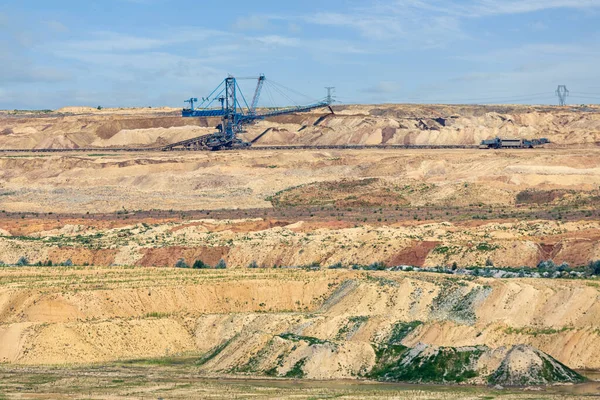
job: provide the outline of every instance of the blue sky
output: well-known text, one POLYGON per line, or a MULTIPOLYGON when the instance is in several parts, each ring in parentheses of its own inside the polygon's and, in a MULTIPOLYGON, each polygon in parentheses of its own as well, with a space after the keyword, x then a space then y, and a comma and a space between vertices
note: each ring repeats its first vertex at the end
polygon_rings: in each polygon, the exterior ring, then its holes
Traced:
POLYGON ((600 96, 600 0, 379 0, 229 1, 225 3, 214 1, 121 0, 79 1, 3 0, 0 6, 0 108, 56 108, 69 105, 138 106, 183 106, 183 98, 206 96, 228 73, 238 76, 254 76, 264 72, 267 77, 316 99, 325 96, 324 86, 335 86, 338 98, 342 103, 425 102, 457 103, 496 102, 555 104, 554 91, 559 84, 566 84, 572 93, 569 103, 599 103, 600 96))

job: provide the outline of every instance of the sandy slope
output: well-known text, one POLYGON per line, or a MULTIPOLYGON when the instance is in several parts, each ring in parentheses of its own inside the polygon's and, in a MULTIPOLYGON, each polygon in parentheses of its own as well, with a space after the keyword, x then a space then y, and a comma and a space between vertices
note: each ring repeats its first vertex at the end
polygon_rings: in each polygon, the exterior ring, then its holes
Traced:
POLYGON ((327 266, 340 262, 346 266, 355 264, 368 265, 374 262, 383 262, 389 266, 406 265, 423 267, 450 266, 455 263, 460 267, 484 266, 491 261, 498 267, 535 267, 540 261, 550 259, 559 264, 565 262, 572 266, 582 266, 600 258, 600 223, 593 221, 566 222, 546 221, 469 223, 409 222, 378 226, 345 224, 337 226, 326 223, 310 223, 299 222, 287 225, 284 221, 245 220, 231 221, 198 220, 173 222, 146 222, 130 224, 124 219, 118 227, 95 226, 95 222, 80 218, 75 225, 53 220, 46 221, 54 226, 36 225, 35 221, 19 219, 15 221, 0 220, 0 226, 6 233, 0 240, 0 261, 14 265, 23 256, 31 263, 52 261, 55 265, 69 259, 77 265, 128 265, 172 267, 181 257, 191 264, 197 259, 214 266, 222 258, 232 268, 246 268, 253 260, 262 266, 270 267, 274 265, 299 266, 316 263, 327 266))
POLYGON ((407 336, 403 343, 411 347, 419 342, 447 346, 486 345, 492 348, 522 343, 533 345, 571 367, 600 369, 600 348, 596 326, 600 308, 596 300, 599 294, 597 284, 588 281, 518 280, 458 280, 438 275, 411 273, 368 273, 348 271, 303 272, 299 271, 258 270, 207 272, 188 270, 95 268, 82 270, 64 269, 1 269, 2 285, 0 289, 0 360, 21 364, 72 363, 163 356, 184 353, 204 353, 227 341, 227 346, 201 368, 208 373, 226 372, 244 365, 273 339, 287 350, 280 369, 283 374, 300 358, 307 358, 304 369, 309 378, 349 378, 373 364, 375 356, 371 343, 383 342, 396 322, 419 321, 425 322, 407 336), (293 341, 278 336, 288 332, 301 338, 293 341), (300 337, 318 338, 323 344, 313 345, 300 337), (472 300, 460 302, 461 295, 472 300))
POLYGON ((295 186, 349 179, 379 178, 385 184, 407 189, 401 193, 411 205, 467 206, 473 204, 514 205, 517 194, 525 189, 591 191, 600 188, 600 152, 596 150, 529 150, 491 152, 476 150, 433 150, 293 151, 278 151, 207 153, 153 153, 45 155, 20 156, 0 155, 0 208, 8 211, 65 212, 108 212, 124 209, 203 209, 271 207, 267 197, 295 186))
MULTIPOLYGON (((600 141, 600 119, 597 106, 581 107, 505 106, 389 105, 334 106, 335 115, 328 115, 328 110, 318 110, 312 113, 284 116, 262 121, 248 127, 244 138, 251 140, 265 133, 256 143, 261 145, 278 144, 479 144, 481 140, 498 136, 525 138, 547 137, 557 145, 597 146, 600 141)), ((98 110, 87 108, 67 107, 56 112, 44 113, 0 113, 0 148, 51 148, 60 146, 99 147, 117 147, 158 146, 212 132, 219 121, 215 119, 183 119, 177 109, 114 109, 98 110), (182 127, 178 130, 169 130, 173 127, 182 127)))

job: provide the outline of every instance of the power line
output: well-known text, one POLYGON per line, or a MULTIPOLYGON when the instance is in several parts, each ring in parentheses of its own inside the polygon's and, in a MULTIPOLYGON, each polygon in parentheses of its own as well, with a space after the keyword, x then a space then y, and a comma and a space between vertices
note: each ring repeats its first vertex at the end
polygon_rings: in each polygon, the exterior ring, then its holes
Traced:
POLYGON ((517 101, 524 101, 534 99, 550 99, 553 95, 547 91, 542 93, 537 93, 520 95, 512 96, 496 97, 474 98, 452 99, 416 99, 412 98, 415 100, 437 102, 441 101, 467 104, 481 102, 486 102, 495 103, 517 101))

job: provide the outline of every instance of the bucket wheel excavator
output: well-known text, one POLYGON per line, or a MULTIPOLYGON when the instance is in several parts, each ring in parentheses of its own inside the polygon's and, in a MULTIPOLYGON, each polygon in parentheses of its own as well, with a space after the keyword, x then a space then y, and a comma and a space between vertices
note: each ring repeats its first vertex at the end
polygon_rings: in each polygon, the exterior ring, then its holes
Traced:
MULTIPOLYGON (((257 85, 251 103, 247 103, 235 77, 229 76, 214 90, 196 106, 199 98, 191 98, 185 101, 190 107, 182 109, 182 117, 189 118, 220 118, 221 122, 216 126, 217 132, 168 145, 163 148, 164 151, 177 150, 221 150, 250 147, 251 143, 245 141, 237 136, 244 131, 244 126, 265 118, 310 111, 316 109, 326 107, 333 113, 331 107, 332 101, 331 90, 325 99, 306 105, 281 108, 257 109, 259 99, 264 86, 267 81, 265 75, 261 75, 257 78, 238 78, 242 79, 257 79, 257 85)), ((285 95, 282 91, 283 85, 275 84, 274 88, 285 95)))

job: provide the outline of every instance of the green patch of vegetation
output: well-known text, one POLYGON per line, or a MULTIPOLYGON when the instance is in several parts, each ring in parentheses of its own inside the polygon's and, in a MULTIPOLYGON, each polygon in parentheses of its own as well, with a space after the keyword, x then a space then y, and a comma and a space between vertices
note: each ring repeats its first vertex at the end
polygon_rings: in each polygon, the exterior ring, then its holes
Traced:
POLYGON ((475 302, 479 299, 487 297, 491 293, 492 288, 488 286, 478 286, 473 288, 467 293, 465 293, 466 286, 461 281, 461 285, 449 279, 441 285, 439 293, 434 299, 431 305, 432 312, 440 317, 455 321, 462 324, 472 324, 476 322, 476 317, 474 309, 475 302))
POLYGON ((499 248, 501 246, 495 245, 491 245, 485 242, 481 243, 480 243, 476 246, 476 250, 482 252, 488 252, 493 251, 499 248))
POLYGON ((31 385, 41 385, 55 382, 61 379, 61 376, 42 374, 36 374, 34 375, 29 375, 25 383, 31 385))
POLYGON ((171 315, 170 313, 158 312, 149 312, 144 315, 144 318, 149 318, 160 319, 170 317, 171 315))
POLYGON ((217 356, 228 346, 235 337, 228 340, 217 346, 216 346, 208 352, 203 355, 196 363, 196 365, 201 366, 205 364, 216 357, 217 356))
POLYGON ((506 334, 527 335, 536 337, 539 335, 551 335, 565 332, 570 331, 574 329, 573 327, 563 327, 559 329, 551 328, 543 328, 525 327, 519 328, 509 327, 503 330, 506 334))
POLYGON ((303 368, 305 364, 307 359, 303 358, 298 361, 294 365, 285 375, 286 378, 291 378, 300 379, 304 377, 305 375, 303 368))
POLYGON ((460 383, 479 376, 474 366, 485 350, 477 348, 470 350, 458 350, 454 348, 440 348, 431 354, 423 356, 420 354, 413 357, 408 354, 408 348, 400 345, 393 345, 385 348, 383 352, 378 352, 376 367, 368 374, 369 378, 385 381, 416 382, 445 383, 445 382, 460 383))
MULTIPOLYGON (((271 348, 273 345, 273 339, 271 338, 264 347, 255 354, 251 356, 246 364, 239 367, 235 367, 229 372, 236 373, 254 373, 258 372, 259 365, 261 360, 269 353, 271 348)), ((283 358, 283 355, 280 355, 281 359, 283 358)), ((269 375, 266 370, 265 374, 269 375)))
POLYGON ((398 286, 398 282, 394 280, 382 277, 377 276, 373 276, 367 273, 366 280, 369 281, 379 284, 381 286, 398 286))
POLYGON ((337 340, 347 340, 349 335, 355 333, 365 323, 369 320, 369 316, 353 316, 348 318, 348 322, 340 328, 335 338, 337 340))
POLYGON ((309 343, 309 345, 321 345, 329 343, 328 341, 319 339, 314 337, 297 335, 292 333, 284 333, 284 334, 277 335, 283 339, 293 341, 295 342, 302 341, 309 343))
POLYGON ((515 375, 507 363, 502 363, 498 369, 486 379, 490 385, 500 384, 503 385, 524 386, 541 385, 557 383, 579 383, 584 382, 588 379, 551 357, 545 354, 540 357, 542 362, 541 366, 532 366, 528 372, 515 375))
POLYGON ((407 336, 418 327, 424 323, 420 321, 412 321, 410 322, 400 322, 396 323, 393 327, 390 335, 388 339, 388 345, 400 345, 402 341, 407 336))

